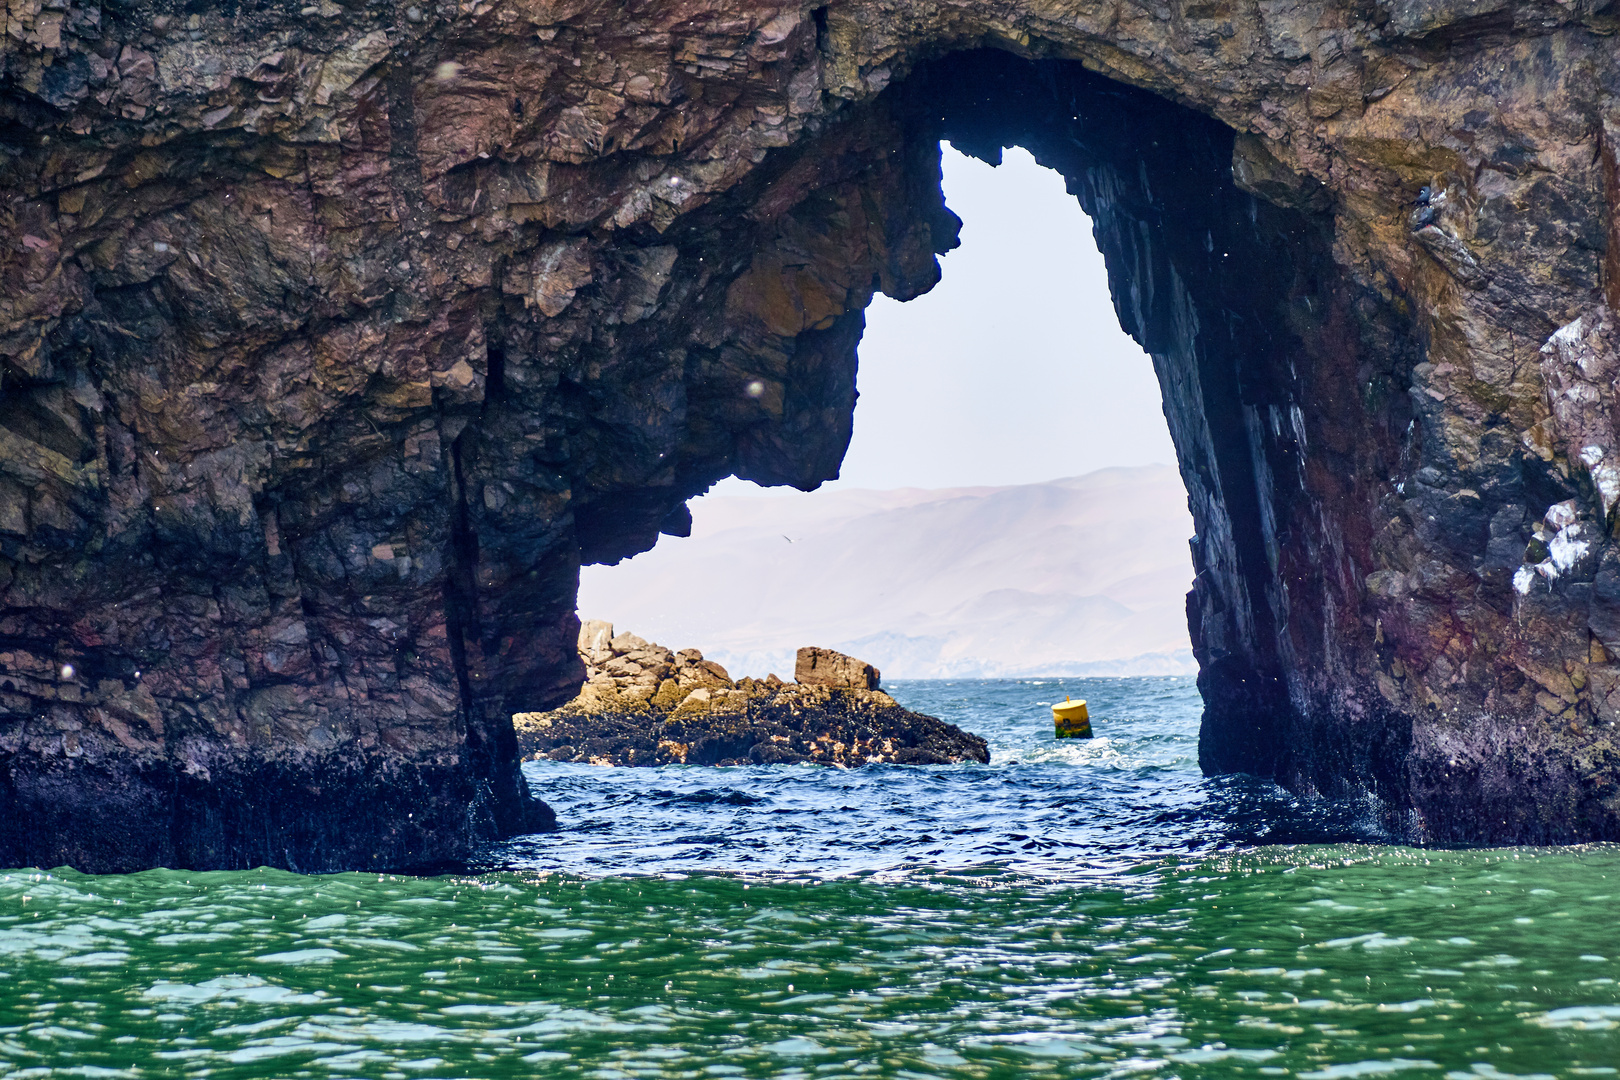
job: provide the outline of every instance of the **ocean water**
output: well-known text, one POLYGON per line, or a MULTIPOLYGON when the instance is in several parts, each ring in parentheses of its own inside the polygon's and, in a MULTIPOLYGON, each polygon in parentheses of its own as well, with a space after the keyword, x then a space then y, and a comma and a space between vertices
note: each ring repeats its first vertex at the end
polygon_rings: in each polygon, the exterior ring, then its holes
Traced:
POLYGON ((531 782, 557 807, 564 831, 503 844, 467 873, 440 877, 170 871, 93 878, 63 870, 0 870, 0 1077, 783 1077, 1382 1077, 1620 1076, 1620 848, 1419 850, 1380 843, 1368 807, 1308 805, 1258 782, 1202 780, 1196 769, 1197 695, 1188 679, 897 683, 896 697, 987 736, 991 765, 827 771, 809 767, 610 769, 551 763, 526 765, 531 782), (1054 742, 1046 704, 1067 694, 1090 700, 1097 740, 1054 742))

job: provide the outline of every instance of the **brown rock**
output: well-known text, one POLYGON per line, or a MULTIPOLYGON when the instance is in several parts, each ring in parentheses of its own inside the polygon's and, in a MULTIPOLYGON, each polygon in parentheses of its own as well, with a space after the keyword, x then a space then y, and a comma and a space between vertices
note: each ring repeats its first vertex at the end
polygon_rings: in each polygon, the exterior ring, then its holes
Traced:
POLYGON ((574 606, 580 562, 615 562, 691 525, 683 503, 726 474, 809 489, 836 474, 851 432, 857 342, 874 288, 903 300, 930 288, 958 227, 939 195, 939 140, 994 161, 1013 142, 1061 173, 1095 223, 1125 328, 1152 354, 1197 529, 1189 618, 1207 704, 1200 753, 1206 770, 1254 772, 1311 793, 1373 796, 1407 838, 1498 842, 1620 838, 1615 755, 1598 752, 1596 679, 1575 694, 1576 724, 1543 724, 1528 672, 1589 656, 1592 637, 1620 646, 1620 553, 1612 536, 1613 309, 1620 306, 1620 64, 1612 5, 1438 2, 1191 5, 1160 10, 1106 3, 848 0, 807 13, 762 0, 657 0, 630 6, 499 1, 435 8, 352 5, 314 22, 278 5, 158 36, 110 7, 13 4, 0 69, 8 131, 0 172, 0 638, 0 864, 371 867, 451 860, 531 821, 509 717, 569 700, 582 683, 574 606), (140 687, 171 739, 118 738, 101 722, 140 687), (56 757, 62 731, 80 731, 81 758, 56 757), (1553 523, 1547 508, 1573 500, 1575 521, 1553 523), (66 660, 93 682, 48 678, 66 660), (1579 341, 1550 340, 1581 317, 1579 341))
POLYGON ((877 690, 880 683, 880 672, 872 665, 833 650, 816 647, 801 647, 796 653, 795 680, 802 685, 852 688, 866 690, 877 690))
POLYGON ((611 643, 614 635, 613 624, 598 620, 582 621, 578 639, 578 651, 587 668, 597 667, 605 663, 613 657, 614 653, 611 643))
MULTIPOLYGON (((946 764, 990 760, 984 740, 936 718, 904 709, 889 695, 868 687, 784 684, 773 676, 763 681, 745 677, 733 685, 717 664, 702 660, 699 651, 686 648, 675 655, 687 682, 666 681, 650 698, 627 678, 588 682, 574 700, 554 711, 517 714, 513 722, 524 757, 621 766, 772 764, 822 764, 848 768, 869 764, 946 764)), ((827 650, 810 650, 846 662, 839 669, 877 679, 873 668, 827 650)))

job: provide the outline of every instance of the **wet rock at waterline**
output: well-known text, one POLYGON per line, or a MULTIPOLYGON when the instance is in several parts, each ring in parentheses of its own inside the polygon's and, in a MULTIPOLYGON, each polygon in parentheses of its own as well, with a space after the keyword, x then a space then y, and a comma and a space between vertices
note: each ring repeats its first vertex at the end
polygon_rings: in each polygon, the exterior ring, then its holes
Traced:
POLYGON ((574 603, 580 563, 612 563, 691 528, 684 502, 728 474, 809 489, 836 474, 849 438, 862 312, 876 289, 903 300, 931 287, 958 228, 939 195, 939 140, 992 161, 1013 142, 1061 173, 1095 224, 1122 324, 1153 357, 1197 532, 1189 616, 1204 698, 1203 768, 1271 776, 1298 792, 1370 796, 1388 828, 1412 840, 1504 842, 1620 838, 1620 552, 1610 530, 1615 306, 1620 305, 1620 59, 1612 4, 1195 5, 859 0, 801 6, 761 0, 281 6, 175 13, 156 2, 11 6, 0 66, 0 865, 398 867, 458 858, 530 819, 511 714, 562 705, 580 684, 574 603))
POLYGON ((519 745, 525 757, 617 766, 781 764, 817 764, 846 767, 878 763, 931 765, 989 761, 985 740, 938 719, 904 709, 877 687, 877 672, 870 665, 828 649, 800 649, 799 669, 816 671, 817 684, 783 683, 779 678, 731 680, 726 671, 691 648, 676 653, 631 634, 614 635, 610 624, 592 621, 582 627, 579 646, 588 674, 579 696, 558 710, 514 716, 519 745))

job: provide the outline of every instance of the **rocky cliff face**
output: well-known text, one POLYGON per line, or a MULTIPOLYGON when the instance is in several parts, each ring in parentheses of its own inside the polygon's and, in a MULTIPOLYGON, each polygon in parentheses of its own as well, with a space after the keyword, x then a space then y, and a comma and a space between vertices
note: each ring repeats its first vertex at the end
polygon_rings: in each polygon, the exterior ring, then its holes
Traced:
POLYGON ((807 487, 835 474, 849 432, 861 311, 876 288, 903 299, 929 288, 956 229, 938 194, 938 139, 990 158, 1015 141, 1061 172, 1097 224, 1122 322, 1154 356, 1198 529, 1190 613, 1206 699, 1205 767, 1272 774, 1300 791, 1374 792, 1412 838, 1531 841, 1620 836, 1620 552, 1612 541, 1620 256, 1616 20, 1611 5, 1507 0, 1113 4, 967 0, 846 0, 814 6, 735 0, 545 0, 227 5, 12 0, 0 66, 0 864, 348 867, 427 865, 538 821, 519 775, 510 714, 560 704, 580 682, 573 597, 579 563, 620 559, 685 526, 684 501, 727 473, 807 487))

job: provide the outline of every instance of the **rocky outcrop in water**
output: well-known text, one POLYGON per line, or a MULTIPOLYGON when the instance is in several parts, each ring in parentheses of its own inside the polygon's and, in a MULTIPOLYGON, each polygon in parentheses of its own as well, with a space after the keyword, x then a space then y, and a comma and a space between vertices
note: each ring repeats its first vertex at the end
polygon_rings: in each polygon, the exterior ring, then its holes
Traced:
POLYGON ((857 688, 864 690, 878 690, 881 682, 881 673, 872 665, 833 650, 816 647, 803 647, 796 652, 795 681, 801 685, 857 688))
POLYGON ((985 740, 935 718, 907 710, 878 688, 879 673, 868 664, 832 650, 810 647, 798 650, 798 682, 787 684, 777 678, 732 680, 724 669, 690 648, 676 653, 631 634, 615 635, 609 623, 594 621, 583 624, 578 645, 588 676, 578 696, 558 710, 514 716, 518 742, 525 757, 616 766, 786 764, 820 764, 847 768, 876 763, 935 765, 990 761, 985 740))
POLYGON ((510 715, 560 705, 580 682, 573 597, 580 562, 614 562, 689 526, 683 502, 726 474, 809 488, 835 474, 849 437, 861 312, 876 288, 903 300, 931 287, 957 226, 939 198, 938 140, 990 159, 1015 141, 1062 174, 1097 225, 1122 323, 1154 357, 1197 528, 1190 616, 1205 698, 1204 767, 1267 774, 1303 793, 1372 794, 1403 836, 1442 840, 1620 839, 1619 642, 1611 511, 1613 307, 1620 305, 1620 70, 1613 5, 1543 0, 1207 3, 677 0, 468 0, 460 4, 219 7, 12 0, 0 56, 0 863, 91 867, 293 865, 311 869, 428 864, 533 825, 510 715))

